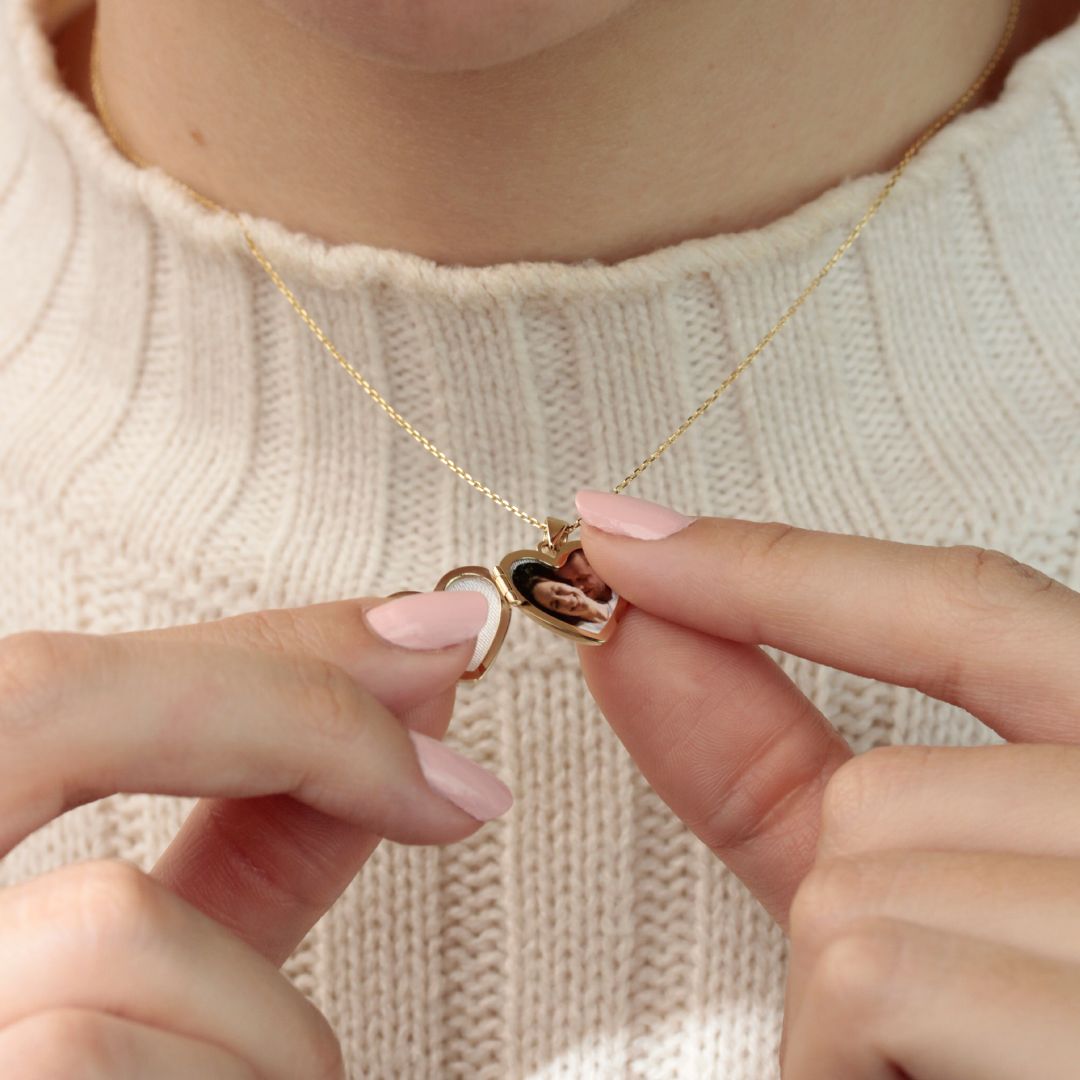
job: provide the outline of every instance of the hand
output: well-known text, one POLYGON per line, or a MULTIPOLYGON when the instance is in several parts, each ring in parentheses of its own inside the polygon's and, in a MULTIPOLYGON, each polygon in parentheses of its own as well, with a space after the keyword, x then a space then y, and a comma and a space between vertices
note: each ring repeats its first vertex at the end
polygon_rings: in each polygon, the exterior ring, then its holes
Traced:
POLYGON ((0 1076, 94 1075, 119 1077, 336 1077, 342 1075, 338 1045, 324 1020, 276 969, 359 869, 383 835, 408 843, 445 843, 465 837, 509 804, 508 794, 492 776, 417 732, 440 737, 450 720, 456 680, 467 665, 488 607, 482 597, 461 593, 404 599, 364 618, 374 602, 336 603, 288 612, 271 612, 175 630, 105 637, 29 633, 0 641, 0 856, 38 826, 75 805, 122 790, 204 796, 151 876, 116 861, 78 863, 0 893, 0 1076), (416 635, 416 621, 399 617, 433 605, 443 617, 441 637, 416 635), (457 642, 444 648, 395 648, 371 629, 416 646, 457 642), (424 777, 470 812, 438 795, 424 777))
POLYGON ((1080 907, 1080 662, 1080 595, 1005 556, 972 548, 933 549, 725 520, 688 520, 632 499, 586 494, 578 503, 586 523, 581 535, 591 566, 632 605, 614 638, 603 649, 580 649, 581 662, 596 699, 647 778, 684 821, 745 881, 791 936, 784 1074, 792 1080, 847 1080, 904 1075, 916 1080, 965 1080, 1074 1077, 1080 1073, 1080 907), (909 686, 967 709, 1014 743, 1042 744, 969 749, 888 748, 855 759, 826 721, 759 648, 762 643, 857 674, 909 686), (649 542, 615 535, 615 530, 669 537, 649 542))

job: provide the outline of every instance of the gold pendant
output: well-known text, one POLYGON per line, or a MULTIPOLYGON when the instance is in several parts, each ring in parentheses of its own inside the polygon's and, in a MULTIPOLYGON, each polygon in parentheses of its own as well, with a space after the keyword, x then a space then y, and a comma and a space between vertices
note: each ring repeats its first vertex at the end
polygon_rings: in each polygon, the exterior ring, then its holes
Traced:
POLYGON ((436 591, 470 590, 484 595, 489 605, 489 617, 478 636, 475 652, 460 681, 477 682, 490 668, 506 636, 512 611, 516 608, 551 631, 581 644, 600 645, 611 636, 627 604, 602 581, 588 562, 580 542, 567 539, 572 527, 562 520, 548 518, 545 537, 536 550, 513 551, 490 571, 480 566, 460 567, 445 574, 436 586, 436 591))

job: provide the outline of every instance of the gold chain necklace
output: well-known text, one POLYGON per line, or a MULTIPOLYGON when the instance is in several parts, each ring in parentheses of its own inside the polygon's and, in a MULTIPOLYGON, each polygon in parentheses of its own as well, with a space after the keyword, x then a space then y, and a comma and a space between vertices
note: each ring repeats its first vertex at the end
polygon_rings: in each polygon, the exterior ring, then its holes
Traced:
MULTIPOLYGON (((542 520, 525 512, 466 472, 400 414, 341 353, 292 292, 258 246, 243 218, 174 178, 174 182, 207 210, 230 214, 238 224, 252 256, 325 349, 373 401, 426 450, 478 492, 545 534, 537 549, 513 552, 491 570, 476 565, 449 571, 435 589, 480 591, 489 601, 489 618, 478 639, 476 650, 463 679, 470 682, 480 678, 490 666, 506 634, 512 608, 517 607, 553 631, 580 643, 600 644, 610 636, 626 603, 605 586, 598 589, 579 542, 568 539, 581 523, 580 518, 571 523, 550 517, 542 520)), ((873 202, 818 273, 758 343, 681 425, 612 490, 620 494, 671 446, 729 389, 811 296, 853 244, 883 204, 914 157, 940 131, 968 106, 988 81, 1008 49, 1018 22, 1021 0, 1013 0, 997 49, 970 88, 907 149, 873 202)), ((153 167, 130 147, 117 130, 106 105, 101 80, 97 26, 95 22, 91 51, 91 90, 101 123, 118 150, 139 168, 153 167)))

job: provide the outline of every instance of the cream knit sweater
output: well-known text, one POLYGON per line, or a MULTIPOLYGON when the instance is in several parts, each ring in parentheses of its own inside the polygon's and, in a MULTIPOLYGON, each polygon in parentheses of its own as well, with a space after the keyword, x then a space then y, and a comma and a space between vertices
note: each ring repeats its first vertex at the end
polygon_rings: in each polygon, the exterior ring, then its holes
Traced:
MULTIPOLYGON (((91 117, 61 89, 30 0, 0 0, 0 633, 36 627, 105 633, 216 618, 241 611, 432 586, 449 567, 495 560, 537 538, 414 446, 334 367, 248 255, 234 224, 199 210, 160 174, 139 172, 119 157, 91 117)), ((756 1080, 776 1076, 786 941, 746 892, 652 794, 590 700, 569 644, 518 618, 489 678, 461 691, 449 740, 505 779, 518 799, 508 816, 445 851, 384 846, 286 966, 339 1032, 353 1077, 417 1080, 620 1077, 756 1080)), ((833 276, 725 401, 638 483, 635 493, 679 508, 931 544, 969 542, 1000 548, 1075 587, 1080 585, 1080 26, 1023 59, 998 104, 961 119, 932 142, 833 276)), ((608 487, 657 444, 736 363, 815 272, 877 191, 880 177, 849 183, 762 231, 685 244, 613 267, 538 265, 453 270, 396 252, 323 245, 261 221, 254 227, 268 254, 332 337, 406 415, 473 473, 530 512, 568 517, 579 486, 608 487)), ((185 800, 124 795, 68 813, 0 862, 3 885, 73 860, 117 854, 149 869, 191 804, 185 800)), ((989 736, 971 717, 907 691, 788 660, 785 666, 858 750, 895 742, 973 743, 989 736)))

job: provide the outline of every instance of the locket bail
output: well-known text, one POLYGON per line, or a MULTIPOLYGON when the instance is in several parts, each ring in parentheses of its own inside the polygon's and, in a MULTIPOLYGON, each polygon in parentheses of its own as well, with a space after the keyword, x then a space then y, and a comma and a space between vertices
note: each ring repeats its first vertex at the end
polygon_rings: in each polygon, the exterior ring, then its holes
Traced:
POLYGON ((574 528, 567 522, 551 516, 545 519, 544 527, 545 537, 538 546, 539 550, 547 554, 555 554, 568 539, 574 528))

